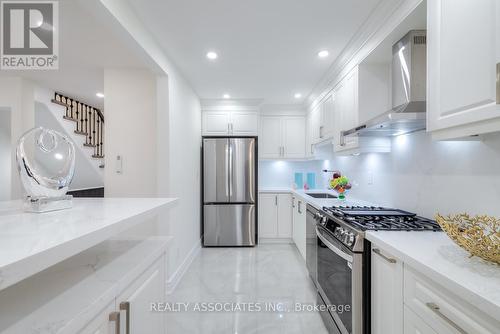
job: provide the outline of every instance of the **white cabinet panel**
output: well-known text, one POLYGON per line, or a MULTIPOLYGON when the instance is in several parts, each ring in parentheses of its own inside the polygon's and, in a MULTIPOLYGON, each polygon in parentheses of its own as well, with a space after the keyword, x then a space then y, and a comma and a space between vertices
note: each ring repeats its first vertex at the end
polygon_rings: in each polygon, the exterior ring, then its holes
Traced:
POLYGON ((285 158, 305 158, 305 135, 306 126, 304 117, 287 117, 282 120, 283 140, 282 138, 283 154, 285 158))
POLYGON ((120 311, 121 326, 126 334, 126 327, 129 326, 129 333, 165 333, 166 329, 165 322, 165 316, 163 312, 150 312, 151 302, 161 302, 165 301, 166 292, 165 287, 164 257, 162 256, 143 274, 117 298, 118 307, 120 311))
POLYGON ((258 135, 259 115, 257 112, 249 111, 204 111, 202 114, 202 129, 203 135, 211 136, 251 136, 258 135))
POLYGON ((259 118, 257 112, 231 112, 231 123, 230 127, 231 131, 231 135, 258 135, 258 128, 259 118))
POLYGON ((403 263, 386 251, 379 248, 375 245, 372 245, 371 262, 371 306, 372 320, 371 329, 373 334, 399 334, 403 332, 403 263))
POLYGON ((109 304, 101 313, 90 322, 86 325, 84 327, 78 334, 111 334, 115 332, 111 329, 114 329, 114 324, 110 323, 109 316, 110 314, 115 311, 115 304, 113 300, 113 303, 109 304))
POLYGON ((203 122, 203 135, 228 135, 229 133, 230 113, 222 111, 218 112, 206 111, 208 112, 203 112, 202 116, 203 122))
POLYGON ((320 105, 313 109, 310 114, 311 120, 311 132, 312 144, 316 144, 320 142, 321 142, 320 132, 321 120, 321 115, 322 109, 321 111, 322 106, 320 105))
POLYGON ((322 125, 320 128, 320 137, 323 139, 333 138, 334 134, 335 111, 334 100, 334 94, 329 94, 323 102, 322 114, 322 125))
POLYGON ((292 195, 288 193, 273 194, 267 193, 261 193, 259 197, 259 239, 263 238, 266 239, 292 239, 293 232, 292 219, 293 221, 292 202, 292 195))
POLYGON ((419 317, 414 313, 407 307, 405 305, 404 310, 404 334, 438 334, 430 327, 419 317))
POLYGON ((282 141, 281 135, 282 131, 281 126, 281 117, 261 116, 261 122, 259 144, 259 153, 260 157, 265 158, 280 158, 282 155, 282 141))
POLYGON ((279 194, 278 197, 278 238, 292 238, 292 198, 291 194, 279 194))
POLYGON ((276 238, 278 233, 278 226, 277 222, 278 218, 278 194, 260 194, 259 199, 259 215, 258 234, 260 238, 276 238))
POLYGON ((416 314, 423 319, 438 333, 443 334, 450 334, 460 332, 480 334, 492 334, 497 333, 500 326, 500 320, 491 318, 480 312, 458 296, 447 290, 433 281, 415 271, 408 266, 405 266, 404 275, 404 303, 416 314))
POLYGON ((336 98, 334 101, 334 109, 337 115, 336 120, 336 137, 338 138, 335 142, 335 147, 337 152, 352 149, 358 146, 358 137, 342 137, 340 132, 356 127, 358 124, 359 111, 358 106, 358 69, 356 68, 350 72, 336 90, 336 98))
MULTIPOLYGON (((496 0, 436 0, 428 3, 428 85, 427 89, 428 109, 428 131, 433 131, 447 129, 458 126, 467 126, 473 123, 500 117, 500 105, 496 103, 496 65, 500 60, 499 48, 500 42, 500 8, 500 2, 496 0)), ((470 134, 465 127, 463 131, 464 136, 470 134)), ((456 136, 460 135, 459 131, 456 136)))
POLYGON ((302 159, 306 157, 305 147, 306 137, 306 118, 302 116, 261 116, 261 122, 259 144, 259 157, 266 159, 302 159))
POLYGON ((295 239, 295 243, 305 262, 306 258, 306 203, 301 199, 297 199, 296 206, 296 221, 293 228, 298 230, 296 232, 294 229, 295 239))

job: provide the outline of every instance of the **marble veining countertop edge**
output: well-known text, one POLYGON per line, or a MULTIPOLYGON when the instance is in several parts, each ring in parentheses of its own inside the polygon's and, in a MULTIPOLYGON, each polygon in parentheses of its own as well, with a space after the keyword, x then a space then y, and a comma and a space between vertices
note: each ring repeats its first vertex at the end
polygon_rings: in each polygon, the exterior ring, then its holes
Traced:
MULTIPOLYGON (((96 245, 156 215, 162 210, 169 208, 177 202, 177 198, 105 198, 103 199, 74 199, 74 205, 73 209, 39 214, 29 213, 13 210, 5 210, 5 201, 0 214, 0 291, 14 284, 64 260, 96 245), (89 227, 82 225, 90 221, 89 227)), ((17 205, 15 201, 11 205, 17 205)))

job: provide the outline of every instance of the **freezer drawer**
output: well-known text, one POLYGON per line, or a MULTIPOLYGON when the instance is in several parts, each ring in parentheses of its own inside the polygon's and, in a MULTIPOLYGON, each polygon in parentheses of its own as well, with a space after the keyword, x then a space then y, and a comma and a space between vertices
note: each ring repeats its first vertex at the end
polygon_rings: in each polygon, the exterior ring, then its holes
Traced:
POLYGON ((204 205, 204 246, 255 246, 255 228, 256 224, 255 213, 255 205, 247 204, 227 204, 223 205, 204 205))
POLYGON ((203 148, 204 198, 204 203, 211 203, 220 202, 225 203, 230 202, 229 194, 230 190, 229 179, 229 152, 230 148, 228 138, 205 138, 203 141, 203 148))

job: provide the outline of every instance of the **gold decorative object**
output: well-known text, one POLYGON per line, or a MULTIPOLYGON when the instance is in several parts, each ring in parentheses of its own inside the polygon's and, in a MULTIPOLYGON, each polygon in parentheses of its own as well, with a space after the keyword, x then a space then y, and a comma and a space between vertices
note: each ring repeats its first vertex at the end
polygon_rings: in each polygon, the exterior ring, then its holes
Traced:
POLYGON ((477 256, 485 260, 500 264, 500 219, 488 216, 479 216, 471 217, 466 213, 457 215, 444 217, 438 214, 436 217, 436 221, 454 242, 469 252, 473 256, 477 256))

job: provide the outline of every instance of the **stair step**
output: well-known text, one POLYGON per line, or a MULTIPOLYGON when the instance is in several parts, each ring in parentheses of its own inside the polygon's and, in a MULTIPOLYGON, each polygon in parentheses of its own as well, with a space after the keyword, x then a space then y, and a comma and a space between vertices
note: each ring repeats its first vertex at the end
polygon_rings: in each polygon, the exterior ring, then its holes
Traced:
POLYGON ((101 159, 104 158, 104 155, 92 155, 93 158, 97 158, 101 159))
POLYGON ((83 135, 87 136, 88 135, 87 132, 75 130, 74 133, 76 134, 83 135))
POLYGON ((63 116, 63 119, 71 121, 78 122, 77 120, 71 117, 67 116, 63 116))
POLYGON ((54 99, 52 99, 51 102, 65 107, 69 105, 68 104, 58 101, 54 99))
POLYGON ((83 146, 87 147, 91 147, 92 148, 97 147, 95 146, 97 145, 93 144, 84 143, 83 146))

